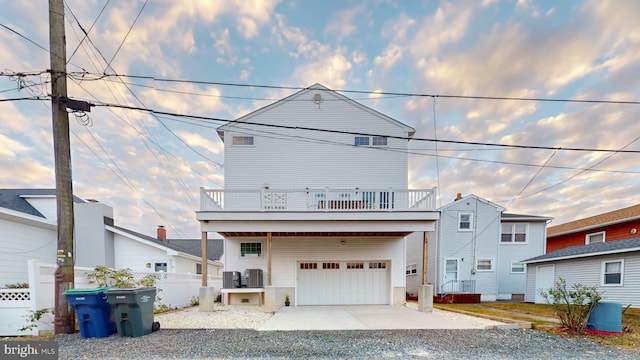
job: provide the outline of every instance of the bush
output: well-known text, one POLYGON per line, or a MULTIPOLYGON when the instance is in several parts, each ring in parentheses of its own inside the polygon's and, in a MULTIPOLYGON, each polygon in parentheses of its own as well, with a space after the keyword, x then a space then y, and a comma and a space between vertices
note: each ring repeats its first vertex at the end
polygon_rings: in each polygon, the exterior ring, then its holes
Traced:
POLYGON ((29 288, 29 284, 27 283, 15 283, 13 284, 5 284, 5 287, 3 288, 10 289, 16 289, 29 288))
POLYGON ((568 290, 565 279, 559 278, 554 287, 546 291, 539 290, 540 295, 544 297, 547 302, 557 314, 563 326, 575 333, 583 333, 590 314, 602 298, 601 294, 597 291, 596 287, 588 287, 581 284, 575 284, 568 290))

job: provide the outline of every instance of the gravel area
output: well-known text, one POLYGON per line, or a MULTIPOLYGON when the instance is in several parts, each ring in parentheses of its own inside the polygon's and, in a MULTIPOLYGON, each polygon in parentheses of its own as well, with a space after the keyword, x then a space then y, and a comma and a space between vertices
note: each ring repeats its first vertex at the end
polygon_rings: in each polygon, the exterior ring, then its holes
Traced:
MULTIPOLYGON (((95 338, 83 339, 80 334, 60 335, 54 337, 59 343, 59 359, 303 359, 372 359, 385 358, 410 359, 640 359, 640 354, 619 352, 579 338, 565 338, 533 330, 401 330, 307 331, 259 331, 255 330, 272 315, 257 308, 243 308, 223 307, 211 313, 200 313, 195 308, 156 315, 155 320, 161 322, 161 330, 148 335, 134 338, 115 335, 100 339, 95 338)), ((459 319, 471 318, 481 321, 485 320, 447 312, 441 316, 453 316, 459 319)))

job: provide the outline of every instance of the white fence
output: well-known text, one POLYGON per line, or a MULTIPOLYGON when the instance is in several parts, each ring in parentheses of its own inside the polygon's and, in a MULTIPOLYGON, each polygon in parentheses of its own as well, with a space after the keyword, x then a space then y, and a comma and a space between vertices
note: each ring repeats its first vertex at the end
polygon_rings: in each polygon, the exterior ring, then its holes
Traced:
MULTIPOLYGON (((53 309, 55 305, 55 281, 54 276, 56 265, 41 263, 30 259, 28 266, 29 272, 29 289, 0 289, 0 336, 13 336, 36 335, 43 332, 53 331, 53 315, 49 313, 45 314, 38 322, 36 327, 31 330, 22 331, 18 329, 31 325, 29 318, 33 311, 44 309, 53 309)), ((159 277, 156 282, 157 293, 158 297, 156 305, 164 304, 170 308, 180 308, 190 306, 194 300, 197 300, 202 281, 202 276, 195 274, 157 273, 159 277)), ((96 288, 98 284, 89 282, 87 275, 93 268, 74 267, 74 273, 75 277, 74 288, 96 288)), ((218 292, 222 287, 222 277, 216 276, 208 276, 208 287, 212 287, 218 292)), ((133 273, 136 280, 143 277, 149 273, 133 273)))

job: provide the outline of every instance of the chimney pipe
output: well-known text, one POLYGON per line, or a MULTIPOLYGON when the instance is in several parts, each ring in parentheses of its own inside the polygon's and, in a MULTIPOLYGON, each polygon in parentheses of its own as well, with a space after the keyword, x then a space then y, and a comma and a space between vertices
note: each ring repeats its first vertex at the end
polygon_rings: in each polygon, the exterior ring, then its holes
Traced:
POLYGON ((164 241, 162 242, 167 242, 167 236, 165 227, 162 225, 158 225, 157 232, 157 239, 164 241))
POLYGON ((456 201, 457 201, 461 199, 462 198, 462 194, 461 193, 457 193, 457 195, 455 199, 453 200, 456 201))

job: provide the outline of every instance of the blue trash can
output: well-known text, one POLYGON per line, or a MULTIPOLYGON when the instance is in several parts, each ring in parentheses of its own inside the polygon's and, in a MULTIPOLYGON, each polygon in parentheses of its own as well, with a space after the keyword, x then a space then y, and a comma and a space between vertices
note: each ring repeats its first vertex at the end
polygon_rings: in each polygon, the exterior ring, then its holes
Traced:
POLYGON ((600 302, 592 311, 588 319, 586 326, 586 330, 589 332, 607 335, 618 335, 622 334, 622 304, 614 302, 600 302))
POLYGON ((107 287, 99 287, 101 288, 77 289, 71 289, 65 292, 68 302, 72 306, 76 313, 78 325, 82 338, 88 338, 94 337, 101 338, 108 337, 116 332, 115 316, 105 294, 107 287))

